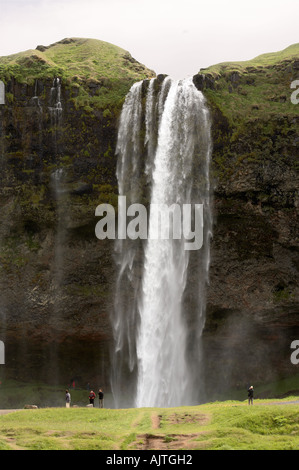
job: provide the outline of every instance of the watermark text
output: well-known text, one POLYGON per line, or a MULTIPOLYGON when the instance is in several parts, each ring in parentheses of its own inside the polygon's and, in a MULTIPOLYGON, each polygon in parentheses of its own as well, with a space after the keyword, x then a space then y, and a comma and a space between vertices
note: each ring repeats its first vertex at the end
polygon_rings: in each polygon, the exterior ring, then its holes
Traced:
POLYGON ((5 346, 3 341, 0 341, 0 365, 6 364, 5 363, 5 346))
POLYGON ((293 341, 292 342, 290 348, 294 350, 291 355, 290 359, 292 364, 294 365, 298 365, 299 363, 299 340, 295 340, 293 341))
POLYGON ((0 80, 0 105, 4 105, 5 103, 5 86, 3 82, 3 81, 0 80))
POLYGON ((203 244, 203 204, 179 204, 175 203, 169 206, 166 204, 150 204, 150 226, 148 231, 148 216, 146 206, 137 203, 131 204, 127 209, 126 202, 126 196, 118 196, 118 213, 117 217, 118 227, 117 236, 116 233, 116 216, 114 207, 109 204, 100 204, 95 211, 95 215, 103 218, 96 224, 95 231, 96 237, 101 240, 106 239, 116 239, 123 240, 127 238, 134 240, 139 239, 164 240, 184 240, 184 250, 199 250, 203 244))
POLYGON ((291 86, 290 84, 291 89, 295 89, 295 90, 291 95, 291 100, 292 104, 296 104, 295 105, 299 103, 299 79, 292 81, 291 86))

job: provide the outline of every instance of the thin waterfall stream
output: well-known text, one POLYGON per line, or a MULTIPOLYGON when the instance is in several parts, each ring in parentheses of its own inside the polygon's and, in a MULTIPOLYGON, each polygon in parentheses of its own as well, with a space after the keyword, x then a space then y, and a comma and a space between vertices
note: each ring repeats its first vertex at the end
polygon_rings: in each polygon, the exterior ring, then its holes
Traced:
MULTIPOLYGON (((204 96, 195 86, 192 79, 174 81, 167 77, 161 82, 157 78, 134 84, 126 98, 120 119, 116 152, 118 157, 117 176, 120 196, 126 196, 127 204, 142 203, 148 207, 148 236, 146 240, 116 240, 116 260, 118 267, 118 277, 115 295, 115 307, 112 318, 114 337, 112 388, 116 406, 177 406, 199 402, 203 385, 201 381, 201 337, 205 319, 206 295, 210 258, 209 242, 212 230, 211 196, 209 170, 211 151, 210 119, 204 96), (153 208, 159 205, 184 209, 199 204, 203 209, 201 215, 202 245, 200 249, 187 248, 184 236, 156 238, 160 222, 153 208)), ((176 218, 174 211, 169 210, 169 233, 184 233, 184 220, 176 218)), ((119 231, 124 229, 125 220, 120 220, 119 231)), ((190 214, 193 224, 195 215, 190 214)))

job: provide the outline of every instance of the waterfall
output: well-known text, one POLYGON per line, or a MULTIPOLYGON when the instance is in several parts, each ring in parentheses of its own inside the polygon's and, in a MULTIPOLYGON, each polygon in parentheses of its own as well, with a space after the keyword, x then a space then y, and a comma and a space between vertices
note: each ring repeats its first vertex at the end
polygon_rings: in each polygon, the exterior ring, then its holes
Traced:
POLYGON ((56 126, 60 124, 61 119, 62 115, 61 92, 61 82, 59 78, 55 78, 53 81, 53 85, 50 91, 50 104, 49 109, 51 117, 51 123, 56 126))
POLYGON ((39 97, 39 93, 41 90, 41 86, 36 78, 34 89, 34 96, 30 100, 29 104, 32 108, 32 115, 33 119, 31 121, 31 125, 33 130, 32 135, 32 148, 39 156, 41 162, 43 159, 43 108, 39 97))
POLYGON ((63 168, 56 168, 51 174, 51 187, 56 204, 57 223, 56 228, 54 248, 54 273, 53 277, 54 293, 54 306, 59 304, 60 289, 63 277, 64 254, 64 250, 63 246, 65 241, 65 219, 66 201, 67 193, 65 189, 65 180, 66 176, 63 168))
MULTIPOLYGON (((199 392, 202 387, 200 375, 201 353, 201 337, 205 316, 205 294, 209 268, 209 239, 211 235, 212 219, 210 205, 209 167, 211 146, 209 114, 202 93, 196 89, 191 79, 176 82, 167 77, 161 85, 156 78, 149 81, 146 92, 143 81, 134 85, 127 96, 120 119, 117 148, 119 195, 126 195, 128 204, 149 202, 148 240, 118 240, 116 246, 118 266, 118 279, 113 324, 115 336, 113 391, 118 406, 125 403, 140 407, 145 406, 179 406, 200 401, 199 392), (153 208, 160 204, 165 206, 190 207, 195 204, 203 204, 203 247, 199 250, 193 251, 187 250, 184 238, 155 239, 159 221, 153 208), (130 394, 131 402, 125 395, 127 390, 130 394), (142 104, 145 100, 144 110, 142 104)), ((171 227, 174 231, 174 214, 170 221, 171 227)), ((180 228, 183 234, 183 224, 180 228)))
POLYGON ((61 101, 61 82, 58 77, 53 80, 53 85, 50 91, 50 103, 49 107, 50 119, 53 137, 53 148, 55 155, 57 155, 59 146, 58 142, 60 135, 60 129, 62 118, 62 113, 63 111, 61 101))
POLYGON ((39 114, 42 114, 42 107, 39 99, 38 92, 38 80, 35 80, 34 92, 34 96, 31 98, 30 103, 31 105, 36 107, 38 111, 39 114))
MULTIPOLYGON (((134 393, 136 358, 135 327, 137 316, 136 302, 139 286, 137 270, 140 247, 138 243, 129 239, 116 241, 116 259, 118 266, 118 276, 116 286, 115 306, 112 321, 115 343, 115 348, 112 355, 112 388, 116 406, 119 407, 129 402, 134 393)), ((120 119, 116 152, 118 153, 117 174, 120 195, 126 195, 129 205, 140 197, 139 184, 141 180, 142 167, 140 157, 141 147, 140 138, 142 111, 142 81, 132 87, 125 100, 120 119)), ((117 228, 122 231, 124 227, 125 221, 121 219, 121 226, 117 228)))
POLYGON ((65 295, 63 286, 65 277, 64 271, 65 263, 66 227, 66 216, 68 204, 67 197, 67 192, 65 188, 66 173, 64 169, 58 167, 50 174, 50 186, 55 206, 56 224, 53 241, 53 248, 51 266, 51 284, 50 288, 51 298, 51 312, 47 319, 48 326, 56 332, 57 341, 53 342, 49 351, 49 356, 48 360, 51 365, 48 370, 49 378, 52 382, 59 383, 60 379, 60 339, 63 334, 64 323, 63 322, 64 315, 65 295))

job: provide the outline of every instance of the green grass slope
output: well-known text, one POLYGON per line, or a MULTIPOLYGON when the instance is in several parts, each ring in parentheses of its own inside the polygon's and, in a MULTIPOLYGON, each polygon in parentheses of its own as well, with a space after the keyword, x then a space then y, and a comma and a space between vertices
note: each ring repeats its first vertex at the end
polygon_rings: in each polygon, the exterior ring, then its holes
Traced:
POLYGON ((104 108, 110 106, 118 106, 134 82, 155 76, 154 72, 135 60, 128 51, 109 43, 95 39, 77 38, 67 38, 48 46, 40 46, 36 48, 0 58, 0 79, 6 83, 13 78, 16 82, 33 86, 36 80, 45 81, 52 81, 55 77, 59 77, 65 89, 68 88, 73 94, 76 90, 76 105, 94 108, 104 108), (91 86, 94 91, 90 94, 91 86))
POLYGON ((260 67, 269 67, 280 63, 286 61, 299 58, 299 43, 291 45, 290 46, 281 51, 269 53, 262 54, 250 60, 244 61, 223 62, 218 64, 213 65, 207 68, 201 69, 200 73, 204 73, 206 74, 210 73, 216 77, 222 73, 226 71, 227 72, 239 71, 244 73, 248 72, 254 68, 258 69, 260 67))
POLYGON ((210 100, 216 104, 233 126, 249 120, 266 119, 270 116, 298 115, 298 110, 291 100, 291 95, 294 90, 290 88, 292 81, 298 78, 299 68, 299 43, 290 46, 281 51, 263 54, 251 60, 238 62, 225 62, 200 70, 201 73, 213 82, 212 88, 205 91, 210 100))
POLYGON ((158 408, 124 409, 120 410, 87 408, 60 408, 33 410, 22 410, 0 416, 0 449, 7 450, 137 450, 299 450, 299 405, 257 400, 253 406, 248 406, 246 402, 217 402, 199 406, 162 409, 158 408))
POLYGON ((243 164, 258 165, 266 161, 280 162, 289 166, 294 171, 298 171, 298 159, 296 155, 296 143, 299 105, 294 104, 292 97, 294 90, 294 82, 299 76, 299 43, 290 46, 281 51, 263 54, 251 60, 238 62, 225 62, 202 69, 193 79, 200 84, 212 110, 213 118, 213 143, 214 147, 213 158, 215 165, 215 177, 226 182, 243 164))
POLYGON ((105 78, 112 79, 132 79, 137 80, 155 75, 154 72, 148 69, 143 65, 134 60, 129 52, 119 47, 109 43, 95 39, 75 38, 67 38, 49 46, 39 46, 34 50, 29 50, 8 56, 0 57, 0 71, 11 71, 22 81, 27 83, 32 79, 48 77, 50 75, 58 75, 65 79, 92 79, 97 80, 105 78))

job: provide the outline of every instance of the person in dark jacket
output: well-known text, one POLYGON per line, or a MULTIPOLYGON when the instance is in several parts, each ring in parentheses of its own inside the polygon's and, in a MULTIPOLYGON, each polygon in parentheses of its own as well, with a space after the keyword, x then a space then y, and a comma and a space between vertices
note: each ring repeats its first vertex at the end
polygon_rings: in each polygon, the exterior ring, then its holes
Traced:
POLYGON ((103 408, 104 404, 104 394, 102 390, 103 389, 99 389, 98 396, 99 394, 99 407, 102 408, 103 408))
POLYGON ((249 404, 253 405, 253 394, 254 396, 253 386, 250 386, 248 390, 248 405, 251 405, 249 404))

